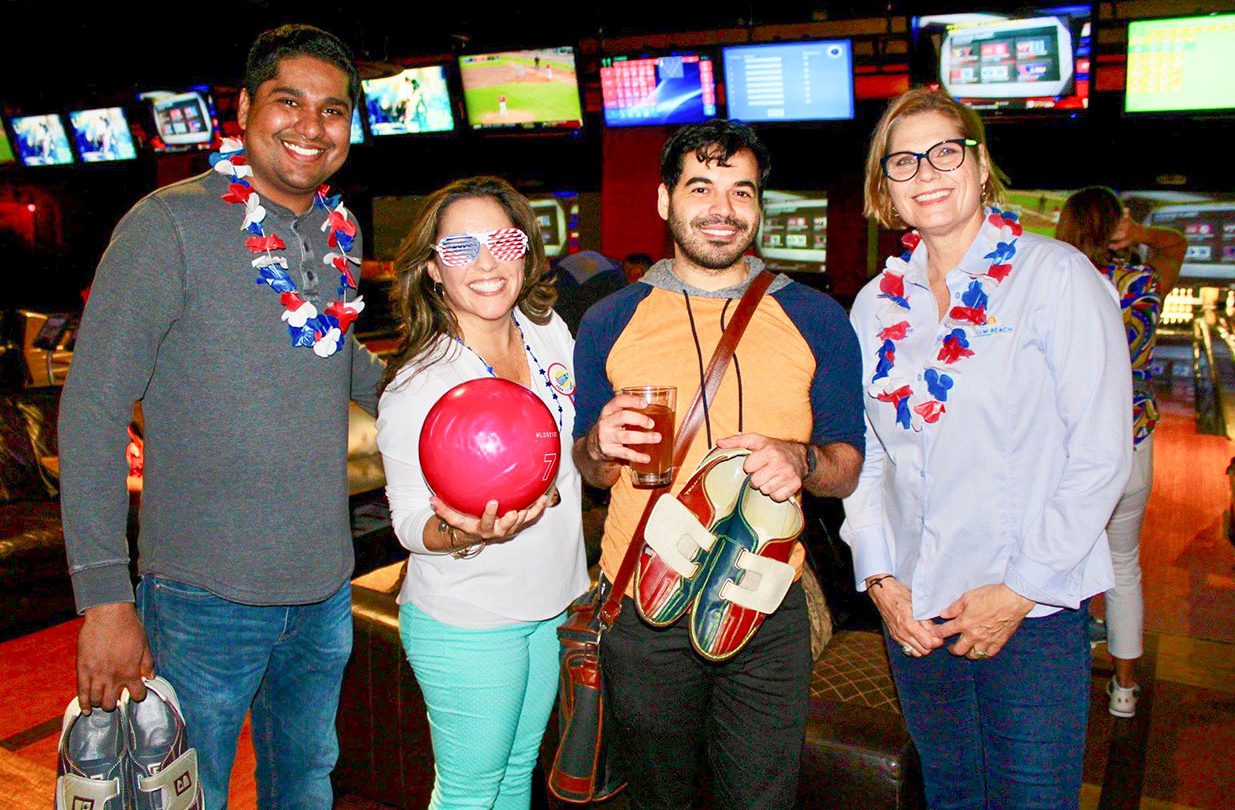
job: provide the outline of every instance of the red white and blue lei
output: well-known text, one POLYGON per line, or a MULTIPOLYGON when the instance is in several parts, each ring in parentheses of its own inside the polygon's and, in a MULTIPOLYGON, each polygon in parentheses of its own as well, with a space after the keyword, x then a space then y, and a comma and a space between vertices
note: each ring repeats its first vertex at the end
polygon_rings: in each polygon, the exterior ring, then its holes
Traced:
POLYGON ((244 205, 245 215, 241 228, 249 234, 245 242, 249 250, 256 255, 251 264, 259 273, 256 284, 265 284, 280 295, 280 301, 284 308, 280 319, 287 324, 293 347, 312 348, 316 355, 325 358, 335 354, 342 346, 346 333, 364 307, 363 297, 358 296, 352 301, 346 301, 346 290, 358 287, 351 266, 360 264, 359 259, 349 256, 357 231, 338 195, 328 195, 329 186, 323 184, 315 194, 314 205, 328 214, 322 231, 329 230, 328 246, 338 249, 323 256, 323 263, 333 267, 340 273, 337 299, 320 312, 314 304, 302 298, 288 272, 288 259, 275 253, 286 248, 284 241, 276 234, 267 235, 262 224, 267 212, 252 185, 246 178, 252 176, 252 168, 246 164, 244 144, 238 139, 227 137, 218 153, 211 155, 210 162, 215 171, 229 177, 229 191, 220 198, 226 202, 244 205))
POLYGON ((1017 240, 1024 231, 1015 213, 991 207, 986 220, 1000 230, 995 249, 983 257, 992 261, 985 274, 975 277, 961 297, 962 306, 950 307, 941 324, 947 332, 934 359, 928 360, 920 382, 915 388, 914 369, 899 368, 896 362, 898 344, 913 330, 907 316, 910 306, 904 276, 910 258, 921 239, 917 232, 908 232, 901 241, 907 249, 898 257, 889 257, 879 280, 881 302, 876 311, 879 330, 876 335, 878 343, 876 367, 868 390, 869 395, 894 407, 897 422, 902 428, 920 431, 924 425, 937 422, 947 410, 946 404, 957 375, 956 363, 974 355, 967 330, 994 321, 988 311, 989 296, 1011 273, 1017 240))

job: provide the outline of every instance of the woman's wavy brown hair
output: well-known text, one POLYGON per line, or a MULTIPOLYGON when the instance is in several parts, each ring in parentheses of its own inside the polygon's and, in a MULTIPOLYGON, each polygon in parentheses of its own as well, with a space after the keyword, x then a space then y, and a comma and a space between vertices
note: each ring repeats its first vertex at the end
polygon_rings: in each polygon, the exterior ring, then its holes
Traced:
POLYGON ((988 178, 981 191, 983 205, 1003 204, 1006 189, 1007 177, 996 165, 987 148, 985 130, 981 118, 971 107, 955 100, 942 91, 926 87, 918 87, 905 92, 892 101, 882 115, 873 132, 866 161, 864 191, 864 216, 875 221, 884 228, 901 229, 908 226, 894 209, 888 189, 888 180, 883 172, 881 160, 888 151, 894 126, 901 118, 924 113, 937 113, 951 120, 956 126, 961 136, 977 141, 988 172, 988 178))
POLYGON ((1123 216, 1123 205, 1116 193, 1109 188, 1098 186, 1091 186, 1072 194, 1067 200, 1061 210, 1055 233, 1055 238, 1073 245, 1088 257, 1095 266, 1101 267, 1110 263, 1115 257, 1110 249, 1110 241, 1123 216))
POLYGON ((386 367, 381 383, 383 391, 406 365, 414 363, 422 369, 442 359, 446 348, 432 349, 440 336, 462 337, 456 318, 427 271, 427 264, 440 237, 440 223, 446 209, 455 202, 466 199, 484 198, 493 199, 503 208, 513 225, 527 233, 530 248, 524 258, 524 280, 516 305, 529 319, 538 324, 548 323, 557 292, 546 272, 544 247, 537 218, 528 201, 505 180, 494 176, 479 176, 456 181, 430 194, 395 255, 394 266, 397 275, 394 294, 394 312, 399 332, 398 348, 386 367))

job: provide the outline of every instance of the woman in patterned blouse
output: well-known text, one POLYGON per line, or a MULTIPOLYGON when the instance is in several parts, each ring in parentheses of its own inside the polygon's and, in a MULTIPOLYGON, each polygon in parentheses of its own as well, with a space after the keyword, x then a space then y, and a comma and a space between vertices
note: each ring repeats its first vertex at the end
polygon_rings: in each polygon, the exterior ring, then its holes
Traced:
POLYGON ((1151 383, 1151 363, 1163 301, 1175 284, 1188 246, 1184 235, 1173 229, 1145 226, 1134 220, 1113 191, 1103 187, 1090 187, 1072 194, 1062 209, 1056 233, 1058 239, 1070 243, 1087 255, 1101 274, 1113 283, 1118 292, 1130 348, 1133 379, 1133 473, 1107 527, 1117 584, 1106 595, 1108 645, 1116 673, 1108 686, 1109 713, 1117 717, 1133 717, 1138 689, 1134 679, 1134 663, 1142 655, 1143 609, 1139 555, 1140 532, 1152 484, 1152 432, 1159 418, 1151 383), (1128 248, 1139 245, 1148 248, 1151 263, 1132 263, 1128 248))

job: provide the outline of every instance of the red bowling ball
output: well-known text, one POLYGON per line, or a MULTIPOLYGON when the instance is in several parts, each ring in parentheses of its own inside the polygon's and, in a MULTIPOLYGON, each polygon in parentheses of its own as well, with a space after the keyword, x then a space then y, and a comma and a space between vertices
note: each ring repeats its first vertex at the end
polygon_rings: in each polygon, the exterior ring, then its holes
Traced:
POLYGON ((447 391, 429 410, 419 438, 419 459, 427 482, 436 495, 453 509, 476 517, 482 514, 488 500, 498 500, 498 515, 530 506, 554 484, 560 461, 559 427, 546 405, 526 387, 497 377, 467 381, 447 391))

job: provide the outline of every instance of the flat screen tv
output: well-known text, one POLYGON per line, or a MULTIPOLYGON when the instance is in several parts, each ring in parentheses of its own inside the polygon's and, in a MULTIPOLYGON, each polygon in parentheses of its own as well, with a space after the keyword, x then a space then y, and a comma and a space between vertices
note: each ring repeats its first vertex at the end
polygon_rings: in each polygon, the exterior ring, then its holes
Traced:
POLYGON ((363 104, 363 97, 353 109, 350 136, 350 144, 363 144, 365 141, 365 134, 361 120, 360 108, 359 104, 363 104))
POLYGON ((86 163, 131 160, 136 158, 136 151, 124 111, 119 106, 68 112, 78 154, 82 161, 86 163))
POLYGON ((723 51, 726 97, 729 118, 751 122, 847 120, 854 117, 852 50, 850 40, 826 40, 725 47, 723 51))
POLYGON ((601 58, 600 77, 605 125, 614 127, 656 125, 677 125, 702 122, 714 118, 717 113, 715 77, 711 57, 688 53, 646 58, 619 56, 601 58))
POLYGON ((561 47, 459 56, 459 65, 468 119, 472 129, 578 130, 582 125, 582 111, 576 73, 574 48, 561 47))
POLYGON ((763 194, 763 214, 758 237, 758 252, 770 269, 791 272, 822 272, 826 270, 827 244, 828 205, 826 192, 818 191, 804 192, 768 191, 763 194))
POLYGON ((1235 109, 1235 14, 1134 21, 1128 24, 1125 113, 1158 113, 1227 111, 1235 109))
POLYGON ((1146 225, 1172 227, 1184 233, 1189 244, 1180 276, 1187 279, 1214 280, 1228 283, 1235 280, 1235 194, 1162 191, 1127 191, 1121 195, 1132 216, 1146 225))
POLYGON ((208 87, 197 86, 181 92, 163 91, 152 91, 140 94, 138 99, 149 103, 153 130, 149 137, 150 146, 157 152, 170 152, 216 148, 219 143, 219 129, 216 109, 208 87))
POLYGON ((75 159, 60 115, 56 114, 41 115, 14 117, 10 121, 17 143, 18 151, 24 166, 64 165, 73 163, 75 159))
POLYGON ((1023 226, 1028 231, 1053 238, 1063 205, 1074 190, 1044 189, 1008 189, 1006 193, 1007 203, 1005 207, 1017 213, 1023 226))
POLYGON ((363 81, 370 132, 375 136, 414 134, 454 131, 455 126, 451 100, 447 84, 445 65, 435 65, 408 69, 394 76, 363 81))
POLYGON ((912 29, 916 65, 925 65, 926 81, 939 83, 950 95, 981 110, 1016 111, 1045 109, 1080 110, 1089 107, 1092 8, 1084 4, 1041 8, 1021 13, 979 13, 926 16, 913 18, 912 29))
POLYGON ((545 248, 546 257, 554 258, 562 256, 579 248, 580 207, 578 195, 573 192, 561 192, 550 195, 528 197, 528 200, 537 218, 545 248))
POLYGON ((0 128, 0 165, 16 163, 16 157, 7 133, 2 125, 0 128))

